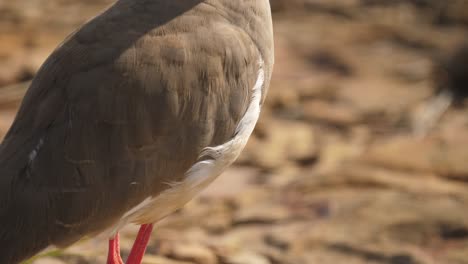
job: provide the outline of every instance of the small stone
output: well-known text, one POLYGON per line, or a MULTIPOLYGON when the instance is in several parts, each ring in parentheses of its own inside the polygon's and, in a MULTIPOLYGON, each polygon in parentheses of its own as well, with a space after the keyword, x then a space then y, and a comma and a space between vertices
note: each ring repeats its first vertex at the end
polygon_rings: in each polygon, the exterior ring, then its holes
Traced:
POLYGON ((32 264, 65 264, 65 262, 59 259, 51 257, 44 257, 33 261, 32 264))
POLYGON ((227 258, 227 263, 232 264, 271 264, 271 263, 266 257, 256 253, 252 252, 241 252, 230 257, 229 255, 227 258))
POLYGON ((264 205, 251 206, 240 209, 235 215, 233 221, 234 225, 247 224, 267 224, 276 223, 285 220, 289 217, 289 211, 284 207, 272 204, 266 204, 264 205))
POLYGON ((170 257, 179 260, 188 261, 199 264, 217 264, 218 262, 217 258, 213 251, 208 248, 201 245, 184 243, 177 243, 173 245, 169 254, 170 257))
POLYGON ((424 172, 428 173, 432 172, 453 178, 468 179, 468 164, 466 161, 468 158, 468 148, 466 148, 468 141, 466 138, 441 139, 433 138, 428 138, 424 140, 416 140, 412 137, 406 136, 399 136, 383 141, 379 141, 374 144, 365 155, 365 159, 371 163, 399 170, 404 170, 424 172))
POLYGON ((343 126, 347 126, 355 124, 359 122, 362 118, 357 110, 350 106, 341 104, 329 103, 324 101, 318 100, 314 100, 306 103, 303 108, 304 114, 304 119, 311 121, 320 121, 336 125, 343 126))
POLYGON ((314 132, 311 126, 300 122, 279 120, 266 120, 259 123, 254 137, 250 141, 245 151, 246 158, 243 162, 268 169, 276 169, 289 162, 294 162, 307 165, 311 162, 315 161, 318 155, 318 149, 316 144, 316 140, 314 132))

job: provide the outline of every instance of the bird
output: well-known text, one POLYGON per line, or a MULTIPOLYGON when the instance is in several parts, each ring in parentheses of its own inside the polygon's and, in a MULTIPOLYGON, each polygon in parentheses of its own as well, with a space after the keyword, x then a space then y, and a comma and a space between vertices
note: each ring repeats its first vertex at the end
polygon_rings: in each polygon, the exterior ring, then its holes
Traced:
POLYGON ((459 107, 463 106, 463 102, 468 96, 468 88, 466 84, 468 83, 468 40, 458 44, 446 54, 437 56, 434 60, 431 77, 434 90, 433 94, 425 104, 421 112, 417 114, 413 123, 413 133, 418 137, 425 137, 441 118, 446 111, 452 106, 459 107))
POLYGON ((109 238, 107 264, 123 264, 119 246, 119 230, 128 224, 141 225, 126 263, 136 264, 142 261, 154 224, 182 207, 233 163, 246 145, 258 119, 269 88, 274 62, 273 27, 269 0, 118 0, 100 14, 81 26, 61 43, 44 62, 33 79, 14 119, 0 146, 0 264, 14 264, 34 256, 49 246, 66 247, 86 237, 104 234, 109 238))

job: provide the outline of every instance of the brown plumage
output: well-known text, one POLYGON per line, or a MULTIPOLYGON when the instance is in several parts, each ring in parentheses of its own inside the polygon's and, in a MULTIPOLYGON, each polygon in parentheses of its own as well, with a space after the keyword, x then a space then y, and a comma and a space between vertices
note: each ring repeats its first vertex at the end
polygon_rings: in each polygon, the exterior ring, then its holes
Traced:
POLYGON ((248 107, 259 69, 258 60, 264 60, 265 80, 262 90, 263 102, 271 75, 273 62, 273 45, 271 20, 268 0, 120 0, 109 9, 83 26, 54 51, 41 68, 31 84, 15 120, 0 147, 0 264, 16 263, 33 255, 50 245, 68 245, 87 235, 96 234, 112 226, 127 212, 150 196, 156 196, 172 186, 166 183, 182 181, 205 147, 221 145, 234 136, 236 127, 248 107))

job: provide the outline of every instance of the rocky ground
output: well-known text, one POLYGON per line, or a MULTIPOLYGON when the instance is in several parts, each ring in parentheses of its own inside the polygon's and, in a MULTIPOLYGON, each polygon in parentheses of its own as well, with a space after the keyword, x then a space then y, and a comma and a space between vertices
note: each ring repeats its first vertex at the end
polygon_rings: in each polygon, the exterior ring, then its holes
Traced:
MULTIPOLYGON (((425 138, 417 137, 411 132, 411 125, 433 94, 436 65, 466 39, 468 24, 468 1, 408 0, 276 0, 271 2, 274 12, 276 40, 276 67, 267 103, 254 135, 238 163, 221 177, 207 190, 183 209, 159 224, 155 231, 144 263, 151 264, 411 264, 468 264, 468 146, 468 107, 451 108, 425 138)), ((0 133, 6 132, 27 85, 23 83, 32 77, 44 59, 66 34, 111 1, 33 0, 0 1, 0 86, 0 133)), ((105 263, 107 241, 103 237, 85 240, 65 250, 52 250, 30 262, 35 264, 86 263, 105 263)), ((123 255, 129 252, 137 227, 129 227, 123 233, 123 255)))

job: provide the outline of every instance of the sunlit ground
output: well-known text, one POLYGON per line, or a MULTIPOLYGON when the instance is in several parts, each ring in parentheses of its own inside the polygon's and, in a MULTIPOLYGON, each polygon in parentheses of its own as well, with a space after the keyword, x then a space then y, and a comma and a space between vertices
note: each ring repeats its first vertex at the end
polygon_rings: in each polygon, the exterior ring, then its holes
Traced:
MULTIPOLYGON (((276 67, 267 103, 254 135, 240 160, 199 197, 179 212, 160 223, 154 234, 144 263, 163 264, 380 264, 468 264, 468 117, 467 107, 451 108, 425 138, 413 136, 411 125, 434 91, 434 62, 452 52, 464 39, 468 26, 467 1, 332 1, 306 0, 272 1, 275 9, 276 67)), ((52 49, 80 23, 99 11, 103 1, 16 0, 0 3, 0 85, 5 87, 0 90, 0 132, 6 133, 26 86, 14 84, 29 80, 52 49)), ((85 263, 105 263, 107 242, 104 237, 84 240, 68 249, 50 252, 34 260, 34 264, 85 263)), ((123 255, 128 254, 138 227, 130 227, 123 232, 123 255)))

